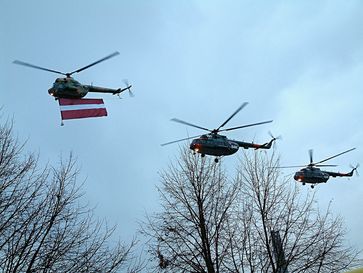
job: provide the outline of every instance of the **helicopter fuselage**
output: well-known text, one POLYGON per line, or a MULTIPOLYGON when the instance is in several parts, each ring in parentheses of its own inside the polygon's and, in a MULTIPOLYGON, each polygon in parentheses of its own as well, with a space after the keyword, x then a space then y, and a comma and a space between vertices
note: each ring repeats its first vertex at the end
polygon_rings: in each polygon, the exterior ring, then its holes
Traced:
POLYGON ((52 87, 48 91, 48 93, 56 98, 61 98, 76 99, 84 97, 88 92, 96 92, 105 93, 118 94, 124 90, 118 89, 113 89, 100 87, 89 85, 83 85, 71 77, 66 77, 64 78, 57 78, 52 87))
POLYGON ((66 78, 57 78, 53 85, 48 91, 49 94, 57 98, 81 98, 85 96, 88 92, 83 86, 82 84, 72 78, 68 77, 66 78))
POLYGON ((237 152, 239 148, 238 144, 230 140, 225 136, 220 135, 216 134, 209 134, 207 135, 203 135, 198 138, 193 140, 190 145, 190 149, 194 151, 203 155, 222 156, 231 155, 237 152))
POLYGON ((294 176, 294 179, 299 182, 306 183, 314 184, 323 183, 327 182, 330 176, 328 173, 323 171, 318 168, 314 167, 306 167, 296 172, 294 176))

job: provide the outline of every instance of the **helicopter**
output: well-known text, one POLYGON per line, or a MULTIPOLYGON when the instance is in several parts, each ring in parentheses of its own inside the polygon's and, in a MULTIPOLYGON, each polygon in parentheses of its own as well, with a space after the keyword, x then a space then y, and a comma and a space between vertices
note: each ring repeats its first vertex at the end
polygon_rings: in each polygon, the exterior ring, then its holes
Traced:
POLYGON ((249 127, 263 124, 272 122, 272 120, 255 123, 224 129, 222 129, 232 118, 249 103, 245 102, 224 122, 216 129, 211 130, 197 125, 192 124, 176 118, 170 120, 176 122, 186 125, 200 129, 206 131, 210 133, 177 140, 161 144, 163 146, 182 141, 190 139, 195 138, 190 145, 190 149, 195 153, 200 153, 202 157, 208 155, 215 156, 215 162, 218 163, 219 157, 224 156, 231 155, 237 152, 240 146, 246 149, 250 148, 259 149, 270 149, 273 142, 277 139, 271 135, 272 139, 268 142, 263 144, 258 144, 233 140, 228 139, 226 136, 218 134, 220 133, 218 132, 229 131, 249 127))
POLYGON ((321 170, 321 169, 317 167, 335 167, 338 165, 330 165, 320 164, 322 163, 344 154, 354 150, 357 148, 352 148, 345 151, 325 159, 317 162, 313 162, 313 151, 311 148, 309 151, 310 164, 303 166, 284 166, 278 168, 289 168, 304 167, 295 173, 294 178, 296 181, 300 182, 304 185, 307 183, 312 184, 311 187, 313 189, 315 184, 326 183, 330 177, 349 177, 353 176, 354 171, 356 171, 359 166, 358 163, 355 167, 351 166, 352 170, 348 173, 344 173, 328 171, 321 170))
POLYGON ((14 64, 22 65, 25 66, 54 73, 63 75, 66 77, 57 78, 48 92, 51 96, 55 97, 56 100, 60 98, 71 99, 78 99, 82 98, 89 92, 110 93, 114 95, 118 95, 122 92, 128 90, 131 96, 133 96, 130 88, 133 86, 125 82, 126 86, 125 88, 121 88, 115 89, 100 87, 89 85, 84 85, 80 83, 71 77, 74 73, 78 73, 93 66, 120 54, 117 51, 101 59, 81 68, 74 71, 66 73, 42 67, 21 61, 17 60, 13 61, 14 64))

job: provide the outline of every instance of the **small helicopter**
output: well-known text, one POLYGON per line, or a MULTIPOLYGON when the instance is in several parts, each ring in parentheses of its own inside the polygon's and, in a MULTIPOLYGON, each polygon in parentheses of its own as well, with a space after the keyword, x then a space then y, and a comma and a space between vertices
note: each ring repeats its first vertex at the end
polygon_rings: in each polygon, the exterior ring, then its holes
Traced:
POLYGON ((310 188, 314 188, 314 184, 326 183, 330 177, 349 177, 353 176, 354 171, 356 171, 359 166, 359 164, 356 165, 356 167, 351 166, 352 170, 347 173, 334 172, 328 171, 324 171, 316 167, 335 167, 338 165, 330 165, 320 164, 322 163, 339 156, 354 150, 357 148, 353 148, 335 155, 325 159, 317 162, 313 162, 313 150, 311 149, 309 150, 310 164, 303 166, 284 166, 278 168, 288 168, 305 167, 295 173, 294 178, 296 181, 300 182, 304 185, 307 183, 312 184, 310 188))
POLYGON ((75 73, 80 72, 115 56, 120 54, 117 51, 101 59, 81 68, 76 70, 72 72, 66 73, 42 67, 27 63, 22 61, 16 60, 12 63, 37 69, 59 74, 63 75, 66 77, 56 79, 52 87, 48 91, 49 94, 57 99, 60 98, 75 99, 79 99, 85 96, 89 92, 110 93, 114 95, 116 94, 118 95, 122 92, 128 90, 131 96, 133 95, 130 89, 133 86, 125 82, 127 87, 115 89, 100 87, 89 85, 84 85, 75 80, 71 76, 75 73))
POLYGON ((223 127, 243 108, 249 103, 245 102, 224 122, 216 129, 211 130, 203 127, 192 124, 176 118, 170 120, 176 122, 210 132, 209 134, 205 134, 186 138, 161 144, 163 146, 182 141, 190 139, 195 138, 190 145, 190 149, 194 151, 194 153, 200 153, 203 158, 206 155, 216 156, 215 161, 217 164, 220 156, 232 155, 238 151, 239 147, 242 147, 246 149, 250 148, 259 149, 267 149, 271 148, 272 143, 277 139, 271 135, 272 139, 268 142, 263 144, 258 144, 233 140, 229 140, 225 135, 220 135, 219 132, 228 131, 249 127, 263 124, 272 122, 272 120, 239 126, 225 129, 220 129, 223 127))

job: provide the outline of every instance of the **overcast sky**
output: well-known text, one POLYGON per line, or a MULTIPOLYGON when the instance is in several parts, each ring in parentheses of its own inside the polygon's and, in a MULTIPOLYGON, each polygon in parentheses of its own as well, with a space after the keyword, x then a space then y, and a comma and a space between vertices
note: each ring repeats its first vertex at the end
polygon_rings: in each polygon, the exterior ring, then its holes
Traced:
MULTIPOLYGON (((160 147, 161 143, 202 133, 196 129, 168 121, 175 117, 212 129, 217 127, 245 101, 250 102, 228 125, 235 126, 273 119, 273 123, 231 132, 229 138, 263 143, 269 140, 268 130, 284 138, 276 144, 283 165, 308 164, 308 149, 314 149, 314 160, 318 161, 353 147, 358 149, 331 161, 339 166, 336 171, 350 171, 349 164, 362 163, 363 115, 363 1, 201 1, 115 1, 64 0, 60 1, 38 0, 30 1, 0 0, 0 102, 6 114, 15 117, 15 130, 22 139, 28 139, 27 149, 40 153, 42 162, 57 163, 60 155, 67 155, 71 150, 77 156, 82 172, 80 180, 85 179, 85 196, 91 205, 95 205, 98 216, 118 225, 118 234, 126 241, 135 233, 138 221, 147 212, 151 213, 158 208, 158 195, 155 187, 159 182, 158 171, 166 168, 169 162, 178 156, 179 144, 160 147), (111 95, 103 95, 109 117, 69 121, 61 128, 58 103, 46 93, 58 75, 12 64, 16 59, 64 72, 73 71, 118 50, 121 55, 73 76, 81 83, 113 88, 122 87, 124 78, 133 83, 134 99, 124 94, 122 101, 111 95)), ((328 184, 319 185, 314 189, 318 202, 325 207, 332 199, 334 213, 344 216, 350 242, 363 247, 362 224, 363 178, 354 176, 350 179, 342 178, 330 179, 328 184)), ((227 168, 235 168, 238 163, 238 155, 222 159, 227 168)), ((97 93, 87 97, 100 97, 97 93)), ((305 187, 303 191, 311 191, 310 187, 305 187)))

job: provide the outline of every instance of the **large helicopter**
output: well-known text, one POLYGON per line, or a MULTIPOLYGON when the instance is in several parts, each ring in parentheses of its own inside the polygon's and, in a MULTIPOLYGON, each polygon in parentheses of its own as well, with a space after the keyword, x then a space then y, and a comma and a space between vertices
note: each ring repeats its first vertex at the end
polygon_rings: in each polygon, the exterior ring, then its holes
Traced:
POLYGON ((228 155, 232 155, 238 151, 239 147, 242 147, 246 149, 250 148, 259 149, 267 149, 271 148, 272 143, 278 138, 271 136, 272 138, 269 142, 262 144, 258 144, 233 140, 228 139, 226 136, 218 134, 220 133, 218 132, 229 131, 249 127, 263 124, 272 122, 272 120, 255 123, 224 129, 222 129, 238 112, 249 103, 245 102, 224 122, 216 129, 211 130, 197 125, 192 124, 176 118, 170 120, 176 122, 186 125, 200 129, 206 131, 210 132, 207 134, 200 135, 186 138, 161 144, 163 146, 182 141, 190 139, 195 138, 190 145, 190 149, 194 151, 194 153, 200 153, 202 157, 209 155, 216 156, 215 160, 216 164, 219 160, 219 157, 228 155))
POLYGON ((311 149, 309 150, 310 164, 303 166, 284 166, 278 168, 289 168, 304 167, 295 173, 294 178, 296 181, 300 182, 304 185, 307 183, 312 184, 311 187, 313 189, 315 184, 326 183, 330 177, 349 177, 353 176, 354 171, 359 167, 359 163, 356 167, 351 166, 352 168, 351 172, 345 173, 335 172, 322 170, 317 167, 335 167, 338 165, 332 165, 320 164, 322 163, 344 154, 354 150, 357 148, 353 148, 335 155, 325 159, 317 162, 313 162, 313 150, 311 149))
POLYGON ((49 94, 57 99, 60 98, 74 99, 78 99, 83 97, 89 92, 110 93, 114 95, 116 94, 118 95, 122 92, 128 90, 132 96, 130 88, 133 87, 126 82, 127 86, 123 88, 114 89, 94 86, 90 85, 84 85, 80 83, 71 77, 75 73, 80 72, 115 56, 119 54, 119 52, 115 52, 101 59, 81 68, 76 70, 72 72, 66 73, 50 69, 27 63, 22 61, 16 60, 12 63, 37 69, 59 74, 63 75, 66 77, 56 79, 52 87, 48 91, 49 94))

